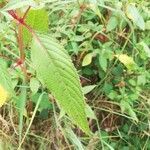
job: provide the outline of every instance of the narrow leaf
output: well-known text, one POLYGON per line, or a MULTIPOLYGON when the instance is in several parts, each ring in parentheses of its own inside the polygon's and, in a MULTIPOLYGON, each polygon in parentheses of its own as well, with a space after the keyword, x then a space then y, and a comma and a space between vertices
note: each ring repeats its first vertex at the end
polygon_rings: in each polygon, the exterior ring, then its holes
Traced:
POLYGON ((76 149, 77 150, 85 150, 82 143, 81 142, 79 137, 77 137, 77 135, 73 132, 71 128, 70 129, 69 127, 65 129, 65 133, 68 138, 73 145, 74 143, 74 145, 76 149))
POLYGON ((25 81, 24 80, 21 89, 20 87, 21 92, 18 98, 17 97, 16 106, 18 110, 19 116, 19 127, 18 125, 19 131, 19 142, 21 142, 22 137, 23 123, 23 116, 26 116, 26 109, 25 105, 26 107, 27 94, 27 90, 25 81))

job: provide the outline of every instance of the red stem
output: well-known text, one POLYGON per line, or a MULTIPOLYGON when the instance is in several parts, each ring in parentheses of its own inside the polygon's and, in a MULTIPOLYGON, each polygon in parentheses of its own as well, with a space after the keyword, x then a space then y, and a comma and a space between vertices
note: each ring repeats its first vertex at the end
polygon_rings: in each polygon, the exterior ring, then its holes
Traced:
MULTIPOLYGON (((12 17, 20 23, 20 25, 22 25, 28 29, 31 34, 35 37, 42 47, 43 47, 43 46, 39 38, 35 32, 31 27, 26 24, 24 20, 26 15, 30 8, 31 7, 29 7, 26 12, 23 18, 18 18, 18 17, 14 11, 10 11, 12 12, 9 11, 9 13, 12 17)), ((25 73, 26 75, 26 70, 24 66, 23 69, 23 70, 25 73)), ((24 57, 22 54, 21 59, 23 59, 23 63, 24 61, 24 57)), ((22 46, 20 46, 20 50, 22 51, 22 46)))
POLYGON ((25 24, 24 20, 26 16, 28 11, 29 11, 30 7, 29 7, 25 13, 23 17, 23 18, 18 17, 14 10, 11 10, 7 12, 13 17, 13 18, 19 22, 18 32, 18 36, 17 39, 18 37, 18 42, 20 53, 20 61, 19 59, 20 64, 23 64, 23 66, 21 66, 22 71, 23 71, 25 76, 25 80, 27 80, 27 71, 24 63, 25 59, 25 54, 23 48, 23 38, 22 34, 23 28, 21 27, 25 26, 25 24))
POLYGON ((19 19, 14 10, 9 10, 8 12, 15 20, 19 20, 19 19))

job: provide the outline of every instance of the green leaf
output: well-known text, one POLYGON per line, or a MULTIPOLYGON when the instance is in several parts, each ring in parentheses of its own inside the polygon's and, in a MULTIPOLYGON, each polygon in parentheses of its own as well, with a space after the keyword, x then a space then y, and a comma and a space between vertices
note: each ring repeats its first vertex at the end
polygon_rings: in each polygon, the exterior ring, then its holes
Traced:
MULTIPOLYGON (((41 33, 47 33, 48 31, 48 12, 44 9, 39 9, 35 10, 31 10, 29 11, 27 16, 26 19, 26 23, 33 29, 41 33)), ((25 44, 30 43, 28 42, 32 41, 32 35, 28 30, 28 28, 27 30, 25 26, 23 29, 23 37, 25 44)))
POLYGON ((103 56, 105 55, 100 55, 99 58, 99 62, 102 69, 106 72, 107 66, 107 59, 103 56))
POLYGON ((89 0, 89 6, 95 13, 97 15, 101 18, 101 15, 100 11, 98 7, 98 1, 96 0, 89 0))
POLYGON ((81 142, 80 138, 78 137, 77 136, 73 131, 71 128, 67 127, 65 130, 65 133, 68 138, 73 145, 74 145, 76 150, 85 150, 82 143, 81 142))
POLYGON ((13 86, 11 81, 11 77, 8 71, 7 70, 7 66, 4 60, 0 59, 0 107, 11 97, 14 95, 15 95, 13 90, 13 86))
POLYGON ((113 87, 111 83, 108 83, 106 81, 103 87, 103 91, 104 91, 106 95, 109 95, 112 91, 113 93, 112 89, 113 91, 113 87))
POLYGON ((82 66, 86 66, 90 64, 91 64, 93 56, 93 53, 88 53, 84 58, 82 62, 82 66))
MULTIPOLYGON (((49 110, 52 109, 52 105, 49 99, 49 97, 47 93, 44 93, 42 97, 41 104, 40 102, 38 110, 41 112, 45 109, 49 110)), ((37 104, 39 97, 40 99, 41 93, 36 93, 36 94, 32 96, 31 100, 36 104, 37 104)))
POLYGON ((77 125, 85 132, 90 135, 90 129, 89 129, 86 115, 85 110, 85 103, 79 79, 77 72, 71 61, 70 57, 69 56, 63 48, 53 39, 48 36, 44 35, 39 35, 38 33, 38 39, 34 37, 33 42, 31 48, 31 57, 35 68, 37 73, 37 76, 45 87, 46 86, 51 91, 53 96, 55 97, 58 104, 60 108, 62 108, 69 116, 74 122, 77 125))
POLYGON ((137 79, 137 84, 140 85, 145 85, 146 83, 146 75, 144 73, 143 75, 139 75, 137 79))
POLYGON ((127 6, 126 13, 129 19, 131 19, 135 24, 136 25, 140 28, 140 29, 145 30, 145 23, 143 18, 138 11, 138 9, 132 4, 130 4, 127 6))
POLYGON ((30 81, 30 87, 31 91, 35 94, 38 90, 40 86, 40 85, 39 81, 35 78, 31 78, 30 81))
POLYGON ((125 64, 123 65, 127 67, 127 69, 132 70, 134 70, 136 68, 136 64, 133 59, 134 58, 127 56, 129 55, 123 54, 119 54, 121 55, 115 55, 115 57, 117 57, 121 63, 125 64))
POLYGON ((133 110, 128 101, 122 100, 120 104, 121 109, 123 113, 126 113, 132 117, 134 121, 135 120, 137 123, 138 121, 138 119, 135 112, 133 110))
POLYGON ((19 117, 19 127, 18 125, 19 131, 19 141, 21 141, 22 137, 23 123, 24 123, 23 120, 23 116, 27 116, 26 106, 27 96, 27 90, 25 81, 24 80, 21 89, 20 87, 21 92, 19 96, 18 98, 17 96, 16 107, 18 109, 19 117))
POLYGON ((144 51, 150 59, 150 49, 147 44, 142 41, 142 43, 141 41, 138 45, 142 46, 143 49, 141 50, 145 50, 144 51))
POLYGON ((106 29, 107 31, 108 32, 116 28, 118 24, 118 22, 117 17, 113 16, 108 20, 108 21, 106 29))
POLYGON ((87 94, 93 90, 96 86, 97 85, 87 85, 89 86, 84 86, 82 89, 84 94, 87 94))
POLYGON ((10 74, 9 73, 7 70, 7 68, 4 63, 3 64, 1 60, 0 63, 0 85, 4 86, 3 87, 10 95, 11 96, 14 94, 13 87, 10 74))
POLYGON ((147 21, 146 21, 145 25, 145 29, 148 30, 150 30, 150 20, 149 20, 147 21))
POLYGON ((86 110, 85 108, 86 112, 87 115, 89 117, 87 118, 96 119, 95 113, 94 112, 89 105, 86 105, 86 110))

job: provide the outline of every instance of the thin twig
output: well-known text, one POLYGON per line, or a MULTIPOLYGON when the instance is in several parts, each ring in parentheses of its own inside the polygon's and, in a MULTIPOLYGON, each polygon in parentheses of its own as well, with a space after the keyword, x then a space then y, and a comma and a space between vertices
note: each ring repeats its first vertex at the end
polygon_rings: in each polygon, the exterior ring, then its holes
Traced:
POLYGON ((30 5, 24 14, 22 19, 25 20, 26 17, 31 7, 30 5))

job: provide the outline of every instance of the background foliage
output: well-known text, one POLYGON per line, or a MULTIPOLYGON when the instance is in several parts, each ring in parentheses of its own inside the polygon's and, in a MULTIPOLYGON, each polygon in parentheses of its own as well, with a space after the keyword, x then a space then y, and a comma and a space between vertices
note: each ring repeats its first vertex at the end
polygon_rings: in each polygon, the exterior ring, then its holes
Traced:
POLYGON ((134 149, 140 149, 145 150, 150 149, 150 116, 150 66, 149 68, 150 60, 150 2, 145 0, 120 0, 77 0, 69 0, 65 1, 61 0, 41 0, 36 1, 28 0, 24 1, 14 0, 8 1, 0 1, 0 15, 1 19, 0 24, 0 99, 0 105, 4 105, 0 109, 0 123, 1 127, 0 132, 0 146, 3 149, 15 149, 19 148, 28 149, 102 149, 121 149, 125 150, 134 149), (20 60, 20 45, 16 38, 20 32, 20 27, 18 22, 12 18, 8 11, 14 9, 17 15, 22 16, 28 7, 32 6, 26 16, 25 21, 30 28, 22 27, 23 49, 25 53, 25 65, 17 62, 20 60))

